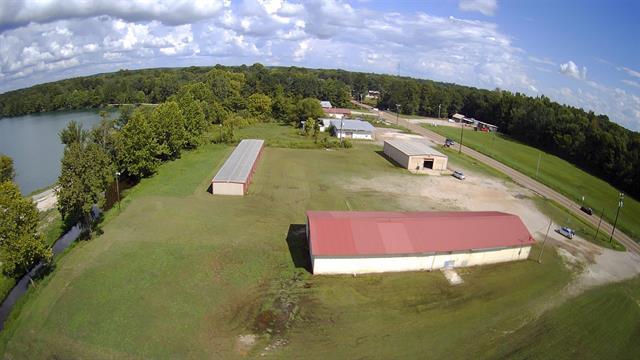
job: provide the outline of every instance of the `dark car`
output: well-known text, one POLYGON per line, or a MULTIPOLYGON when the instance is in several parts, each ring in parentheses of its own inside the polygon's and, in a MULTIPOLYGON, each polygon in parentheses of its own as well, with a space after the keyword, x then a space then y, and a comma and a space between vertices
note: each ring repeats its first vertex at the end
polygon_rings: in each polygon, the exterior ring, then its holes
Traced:
POLYGON ((592 215, 593 214, 593 210, 592 209, 588 207, 582 206, 580 209, 580 210, 589 215, 592 215))
POLYGON ((445 142, 445 147, 449 147, 454 145, 456 143, 451 139, 446 139, 445 142))

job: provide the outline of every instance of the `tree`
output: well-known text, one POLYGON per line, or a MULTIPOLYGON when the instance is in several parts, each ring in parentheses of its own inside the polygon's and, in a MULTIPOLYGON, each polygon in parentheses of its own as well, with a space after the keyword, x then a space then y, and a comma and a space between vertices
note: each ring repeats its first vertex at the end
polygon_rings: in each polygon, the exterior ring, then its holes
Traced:
POLYGON ((158 154, 158 146, 153 129, 146 113, 141 109, 137 109, 133 113, 128 123, 122 129, 118 136, 117 162, 120 168, 130 176, 134 178, 138 179, 152 175, 156 170, 159 163, 158 154))
POLYGON ((13 181, 15 177, 15 173, 14 166, 12 158, 4 154, 0 154, 0 183, 7 181, 13 181))
POLYGON ((61 164, 61 173, 58 180, 60 185, 57 190, 58 200, 58 208, 67 226, 79 221, 88 229, 91 230, 92 220, 92 211, 94 204, 101 208, 104 203, 104 196, 106 188, 113 180, 115 168, 110 156, 97 144, 91 143, 84 145, 77 142, 66 146, 61 164))
POLYGON ((116 119, 116 124, 118 128, 121 128, 125 126, 129 120, 135 108, 133 106, 129 105, 124 105, 119 107, 120 114, 117 120, 116 119))
POLYGON ((316 119, 322 117, 324 114, 319 102, 317 99, 309 98, 305 98, 298 101, 294 112, 295 116, 294 118, 295 122, 299 123, 306 120, 310 118, 316 119))
POLYGON ((0 259, 3 273, 10 276, 17 276, 23 274, 33 265, 42 260, 49 261, 53 255, 37 232, 37 228, 39 216, 35 204, 29 199, 21 196, 18 186, 9 181, 0 183, 0 220, 0 259))
POLYGON ((80 124, 73 119, 67 126, 66 128, 60 131, 59 135, 61 142, 65 145, 69 145, 73 143, 84 143, 88 136, 88 132, 82 128, 82 124, 80 124))
POLYGON ((170 101, 161 104, 155 108, 150 118, 155 137, 158 144, 158 155, 162 160, 178 158, 185 142, 185 121, 178 105, 175 101, 170 101))
POLYGON ((184 129, 185 131, 184 146, 188 148, 196 148, 202 135, 204 133, 207 127, 207 122, 205 118, 205 114, 202 108, 202 101, 197 100, 189 93, 179 97, 178 103, 182 114, 184 118, 184 129))
POLYGON ((272 103, 271 98, 268 96, 260 93, 256 93, 249 96, 248 101, 248 110, 251 116, 252 116, 263 122, 269 121, 271 119, 272 103))

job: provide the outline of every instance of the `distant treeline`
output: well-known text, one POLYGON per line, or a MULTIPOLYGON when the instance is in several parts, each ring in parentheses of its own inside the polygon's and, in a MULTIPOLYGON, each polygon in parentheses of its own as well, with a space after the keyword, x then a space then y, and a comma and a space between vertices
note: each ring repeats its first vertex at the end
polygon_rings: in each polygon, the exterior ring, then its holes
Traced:
MULTIPOLYGON (((601 115, 553 102, 545 96, 533 97, 501 90, 486 90, 445 83, 394 76, 351 72, 340 70, 318 70, 293 67, 279 67, 269 68, 256 64, 251 66, 227 67, 222 66, 140 70, 132 71, 124 70, 113 73, 64 80, 0 94, 0 116, 15 116, 36 112, 94 107, 118 103, 160 103, 172 96, 185 84, 204 83, 211 87, 215 96, 227 109, 241 111, 247 108, 247 100, 250 95, 260 93, 275 98, 290 97, 295 99, 314 98, 330 100, 335 106, 349 106, 350 97, 358 98, 369 90, 378 90, 382 94, 377 106, 382 109, 395 109, 398 103, 403 114, 438 116, 439 108, 442 118, 457 112, 499 126, 501 131, 520 141, 559 156, 610 182, 636 197, 640 197, 640 147, 640 134, 626 129, 610 121, 606 115, 601 115), (210 77, 213 68, 222 71, 228 71, 242 76, 240 90, 226 95, 228 84, 217 84, 219 77, 210 77)), ((279 111, 274 106, 273 114, 276 118, 279 111)))

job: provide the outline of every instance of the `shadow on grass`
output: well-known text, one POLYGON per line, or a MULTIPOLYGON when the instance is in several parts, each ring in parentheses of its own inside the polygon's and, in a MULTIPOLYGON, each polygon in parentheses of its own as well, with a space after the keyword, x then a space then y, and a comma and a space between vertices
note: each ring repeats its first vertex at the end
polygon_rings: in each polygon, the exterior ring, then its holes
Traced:
POLYGON ((213 194, 213 190, 212 183, 210 183, 206 191, 210 194, 213 194))
POLYGON ((386 160, 395 167, 402 168, 402 166, 401 166, 382 151, 380 150, 375 151, 375 152, 386 160))
POLYGON ((306 224, 290 224, 286 240, 293 263, 296 268, 304 268, 307 272, 312 273, 311 262, 306 233, 306 224))

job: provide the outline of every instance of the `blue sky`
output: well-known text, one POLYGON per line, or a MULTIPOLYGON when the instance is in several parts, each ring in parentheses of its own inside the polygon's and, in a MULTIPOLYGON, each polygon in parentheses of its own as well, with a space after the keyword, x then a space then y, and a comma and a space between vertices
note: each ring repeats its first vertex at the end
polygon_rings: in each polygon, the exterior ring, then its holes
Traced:
POLYGON ((290 65, 354 70, 406 75, 491 89, 498 87, 535 96, 544 94, 554 100, 609 115, 611 119, 633 130, 640 130, 640 50, 636 38, 640 32, 636 17, 640 12, 640 1, 541 1, 525 0, 360 1, 210 0, 201 0, 19 1, 0 2, 0 92, 67 77, 110 71, 160 66, 212 65, 218 63, 229 65, 260 63, 267 65, 290 65))

